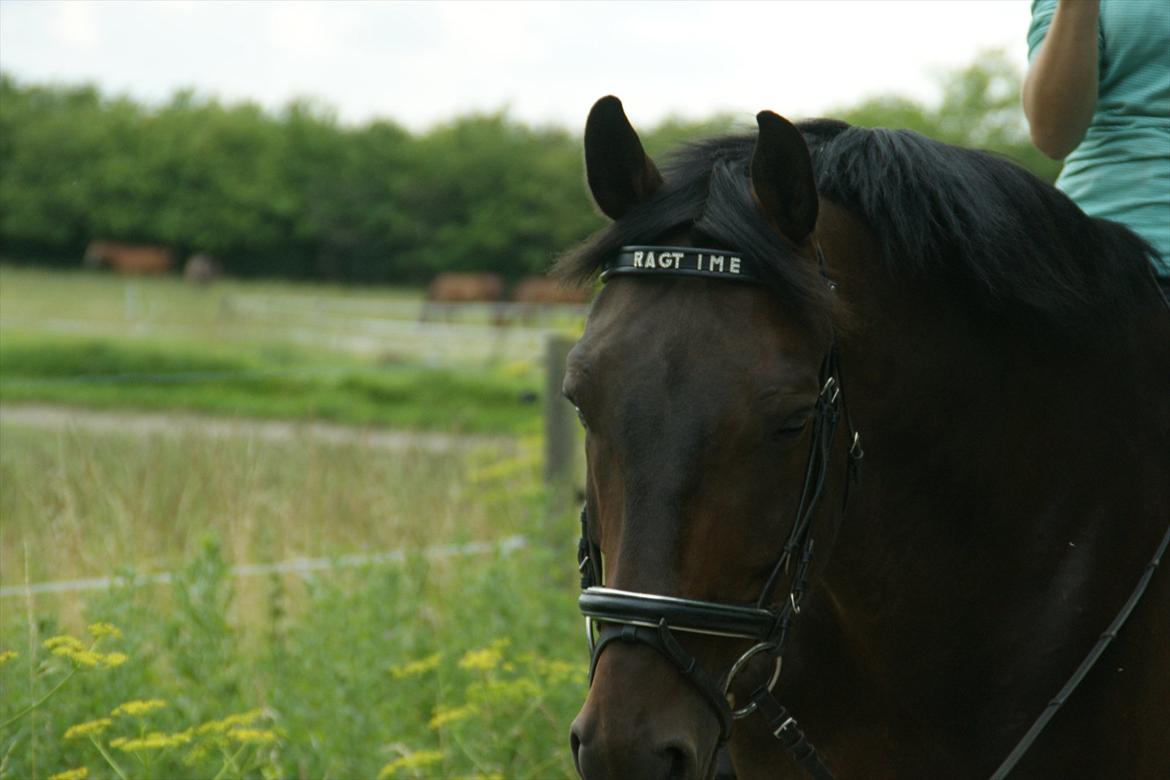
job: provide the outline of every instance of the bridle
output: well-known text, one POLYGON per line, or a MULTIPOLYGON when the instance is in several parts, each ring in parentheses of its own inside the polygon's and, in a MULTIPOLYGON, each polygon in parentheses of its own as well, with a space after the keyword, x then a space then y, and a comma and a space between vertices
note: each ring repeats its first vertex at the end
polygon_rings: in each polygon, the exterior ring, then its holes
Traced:
MULTIPOLYGON (((721 727, 717 748, 730 738, 732 722, 760 711, 777 739, 815 780, 830 780, 834 778, 792 716, 772 694, 780 673, 783 650, 794 618, 800 614, 814 548, 812 525, 826 482, 834 436, 838 422, 843 416, 849 432, 848 471, 841 515, 847 507, 850 486, 858 481, 863 451, 842 395, 839 354, 835 335, 820 368, 820 387, 802 490, 795 519, 781 553, 754 605, 734 605, 604 587, 601 550, 590 538, 587 505, 582 508, 578 561, 582 590, 578 605, 584 617, 591 656, 589 678, 591 684, 602 651, 614 641, 645 644, 668 659, 714 709, 721 727), (752 641, 717 683, 677 641, 675 632, 752 641), (756 655, 774 658, 774 670, 767 683, 757 688, 746 705, 734 710, 727 700, 734 679, 756 655), (771 598, 782 575, 791 571, 787 597, 778 602, 771 598)), ((601 280, 624 274, 689 276, 763 284, 763 279, 753 259, 722 250, 658 246, 627 246, 606 267, 601 280)), ((1047 705, 992 776, 992 780, 1005 779, 1118 634, 1139 601, 1170 544, 1170 531, 1168 527, 1131 595, 1064 686, 1047 705)), ((824 256, 818 244, 814 246, 820 270, 831 290, 837 287, 828 277, 824 256)))
MULTIPOLYGON (((844 403, 840 375, 840 360, 835 337, 821 364, 809 454, 796 516, 782 550, 753 606, 719 603, 604 587, 600 548, 591 540, 587 507, 582 508, 578 559, 582 590, 578 605, 585 618, 591 658, 589 678, 591 683, 602 652, 613 642, 638 643, 651 647, 676 666, 711 706, 720 722, 719 746, 729 740, 733 721, 759 711, 767 719, 777 739, 815 779, 833 778, 790 714, 771 694, 780 672, 783 651, 794 618, 800 613, 814 551, 813 521, 825 488, 835 432, 842 415, 850 431, 849 473, 843 505, 848 501, 848 485, 857 480, 863 452, 844 403), (753 642, 718 680, 713 679, 676 639, 675 632, 745 640, 753 642), (733 681, 757 655, 775 659, 771 678, 754 692, 746 705, 735 709, 727 702, 733 681), (779 601, 772 598, 783 575, 790 572, 787 596, 779 601)), ((627 246, 606 267, 601 280, 627 274, 702 277, 762 284, 763 279, 753 258, 723 250, 659 246, 627 246)), ((823 252, 816 244, 816 256, 827 285, 836 288, 828 278, 823 252)))

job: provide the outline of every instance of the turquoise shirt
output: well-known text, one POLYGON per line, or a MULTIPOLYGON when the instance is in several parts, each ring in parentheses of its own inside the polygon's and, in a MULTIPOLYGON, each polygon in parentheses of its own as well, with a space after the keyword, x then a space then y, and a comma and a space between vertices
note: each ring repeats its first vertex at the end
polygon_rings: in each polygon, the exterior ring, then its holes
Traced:
MULTIPOLYGON (((1155 263, 1158 276, 1170 279, 1170 3, 1165 0, 1101 0, 1098 30, 1098 101, 1084 140, 1066 159, 1056 186, 1067 194, 1088 214, 1121 222, 1146 239, 1162 256, 1155 263)), ((1029 60, 1033 60, 1046 34, 1058 0, 1033 0, 1031 25, 1028 34, 1029 60)))

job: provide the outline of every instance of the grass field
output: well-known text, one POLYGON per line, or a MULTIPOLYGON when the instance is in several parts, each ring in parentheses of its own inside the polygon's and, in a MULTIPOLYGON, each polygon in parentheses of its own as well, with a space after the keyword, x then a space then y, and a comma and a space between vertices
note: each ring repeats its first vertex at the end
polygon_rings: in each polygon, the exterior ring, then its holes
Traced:
MULTIPOLYGON (((44 272, 0 266, 0 403, 43 402, 100 408, 169 409, 251 417, 324 420, 350 424, 475 432, 533 433, 538 430, 543 331, 518 322, 505 328, 488 326, 489 310, 472 308, 455 322, 420 322, 424 306, 418 291, 388 289, 368 290, 271 283, 220 282, 204 288, 175 279, 127 279, 101 274, 44 272)), ((580 314, 545 316, 543 326, 571 331, 580 326, 580 314)))
POLYGON ((167 410, 526 435, 437 452, 422 448, 381 449, 305 435, 278 441, 248 435, 212 435, 196 420, 162 433, 0 425, 0 586, 122 575, 119 585, 59 593, 18 592, 0 597, 0 778, 393 778, 412 777, 549 778, 573 776, 566 729, 584 696, 586 660, 575 604, 574 511, 549 497, 539 479, 539 407, 524 398, 538 387, 538 355, 523 354, 520 332, 485 341, 475 322, 437 328, 455 341, 432 361, 425 347, 377 343, 382 334, 416 324, 405 316, 418 297, 397 291, 369 292, 230 283, 197 290, 174 280, 121 280, 111 277, 54 274, 0 269, 0 402, 30 401, 134 410, 167 410), (338 564, 320 571, 234 576, 233 566, 326 558, 338 564), (435 557, 427 551, 470 542, 494 543, 519 535, 526 545, 435 557), (342 567, 347 555, 402 552, 386 563, 342 567), (297 329, 347 335, 328 343, 288 338, 297 329), (246 295, 283 315, 241 314, 246 295), (317 324, 288 324, 312 309, 326 312, 317 324))

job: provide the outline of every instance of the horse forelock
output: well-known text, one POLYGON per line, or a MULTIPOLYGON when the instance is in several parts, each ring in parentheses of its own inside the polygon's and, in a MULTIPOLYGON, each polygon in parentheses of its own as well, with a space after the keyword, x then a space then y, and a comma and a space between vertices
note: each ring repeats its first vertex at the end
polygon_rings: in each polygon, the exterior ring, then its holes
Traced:
POLYGON ((659 243, 667 235, 687 230, 696 244, 750 255, 761 264, 766 283, 795 320, 825 331, 832 319, 833 305, 828 289, 810 258, 798 257, 796 249, 777 232, 753 204, 748 173, 755 142, 755 136, 724 136, 697 143, 685 144, 670 155, 661 169, 666 181, 655 195, 560 258, 554 272, 563 278, 580 281, 595 276, 622 246, 659 243))

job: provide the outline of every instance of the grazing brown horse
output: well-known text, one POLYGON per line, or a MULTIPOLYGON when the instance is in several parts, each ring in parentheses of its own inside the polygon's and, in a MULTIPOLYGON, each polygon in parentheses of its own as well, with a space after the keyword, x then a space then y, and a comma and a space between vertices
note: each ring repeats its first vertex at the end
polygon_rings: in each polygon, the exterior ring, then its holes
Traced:
MULTIPOLYGON (((429 284, 420 319, 426 321, 433 318, 433 310, 437 310, 445 316, 451 313, 450 304, 498 303, 504 298, 505 286, 503 277, 498 274, 483 272, 444 272, 435 276, 429 284)), ((497 310, 493 318, 498 322, 501 316, 497 310)))
POLYGON ((500 275, 492 273, 467 273, 445 272, 437 275, 428 286, 427 301, 437 303, 463 303, 496 302, 502 299, 504 292, 504 281, 500 275))
POLYGON ((167 247, 148 245, 139 245, 101 240, 94 240, 88 244, 83 260, 84 265, 88 268, 99 269, 109 269, 123 275, 157 275, 169 273, 175 266, 174 254, 167 247))
POLYGON ((571 284, 546 276, 530 276, 522 279, 513 287, 510 298, 515 307, 513 316, 521 323, 530 323, 543 320, 546 314, 561 306, 570 305, 582 306, 590 301, 594 293, 594 286, 589 284, 571 284))
POLYGON ((613 223, 559 263, 572 280, 601 272, 607 282, 569 359, 563 387, 586 425, 588 470, 581 550, 582 611, 594 621, 591 688, 570 737, 583 778, 702 778, 712 776, 724 748, 739 778, 988 778, 1132 778, 1170 778, 1170 571, 1152 565, 1170 522, 1170 314, 1151 276, 1148 246, 1120 225, 1087 217, 1063 195, 1004 159, 935 142, 911 132, 863 129, 824 119, 795 126, 768 111, 758 115, 759 133, 688 146, 661 169, 646 156, 616 97, 595 104, 585 130, 586 167, 593 198, 613 223), (1061 690, 1097 651, 1099 657, 1071 692, 1061 690), (1019 744, 1023 758, 996 771, 1019 744))
POLYGON ((511 302, 531 305, 580 304, 589 303, 594 292, 592 285, 578 284, 567 284, 546 276, 532 276, 521 279, 512 289, 511 302))

